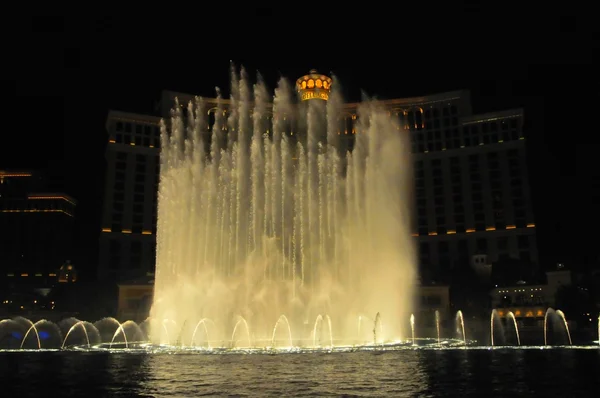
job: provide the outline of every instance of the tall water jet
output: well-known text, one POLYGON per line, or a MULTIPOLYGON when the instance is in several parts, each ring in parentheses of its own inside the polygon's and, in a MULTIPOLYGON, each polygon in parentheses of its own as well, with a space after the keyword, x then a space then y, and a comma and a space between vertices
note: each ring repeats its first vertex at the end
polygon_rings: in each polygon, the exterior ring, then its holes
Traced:
POLYGON ((598 320, 598 343, 600 347, 600 315, 599 313, 598 320))
POLYGON ((498 315, 496 308, 491 311, 490 322, 490 343, 493 348, 494 346, 494 331, 495 327, 494 326, 495 322, 495 318, 499 316, 498 315))
POLYGON ((437 340, 439 346, 440 344, 440 315, 439 310, 435 310, 435 322, 436 326, 437 340))
POLYGON ((412 344, 415 345, 415 319, 414 314, 411 314, 410 318, 410 322, 412 339, 412 344))
POLYGON ((520 346, 521 345, 519 332, 517 322, 515 317, 512 311, 510 311, 507 313, 507 317, 512 321, 514 328, 518 345, 520 346))
MULTIPOLYGON (((458 310, 456 314, 456 324, 460 329, 461 334, 463 342, 466 346, 466 338, 465 329, 464 318, 463 314, 461 310, 458 310)), ((493 344, 493 336, 492 338, 492 346, 493 344)))
POLYGON ((384 334, 383 333, 383 326, 380 313, 378 312, 375 317, 374 323, 373 326, 373 334, 374 344, 377 344, 377 334, 378 328, 379 326, 380 335, 384 334))
MULTIPOLYGON (((151 316, 155 319, 172 319, 180 326, 187 320, 194 324, 207 317, 223 325, 215 338, 227 341, 226 331, 238 324, 231 314, 241 314, 252 328, 255 342, 270 341, 273 322, 281 313, 285 313, 293 330, 301 330, 305 319, 313 319, 320 313, 328 313, 336 326, 336 339, 346 343, 354 341, 357 316, 363 313, 386 313, 386 336, 378 336, 381 341, 400 339, 402 320, 409 316, 415 279, 415 251, 410 229, 412 176, 409 134, 400 128, 397 118, 376 101, 360 103, 355 114, 347 115, 339 91, 329 77, 313 72, 296 82, 301 101, 297 102, 291 85, 282 79, 271 99, 262 80, 251 86, 244 70, 232 77, 230 99, 226 105, 219 90, 216 101, 196 99, 185 107, 176 102, 170 120, 161 121, 161 163, 158 202, 156 279, 151 316), (340 140, 340 124, 347 117, 354 122, 353 149, 349 152, 347 139, 340 140), (209 114, 215 121, 208 127, 209 114)), ((160 325, 152 323, 151 340, 157 344, 163 334, 160 325)))

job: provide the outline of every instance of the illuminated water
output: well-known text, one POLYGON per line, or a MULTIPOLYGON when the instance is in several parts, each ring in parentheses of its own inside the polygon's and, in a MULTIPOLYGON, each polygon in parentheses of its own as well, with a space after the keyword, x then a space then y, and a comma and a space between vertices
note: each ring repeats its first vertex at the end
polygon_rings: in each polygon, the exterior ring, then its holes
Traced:
POLYGON ((354 149, 349 151, 345 140, 340 140, 344 108, 339 94, 333 91, 328 101, 314 100, 297 103, 295 92, 285 80, 281 80, 272 98, 260 80, 252 87, 243 70, 240 76, 233 72, 230 103, 211 109, 200 99, 186 105, 187 117, 177 105, 172 118, 163 125, 157 233, 157 261, 154 301, 151 312, 151 340, 156 343, 187 344, 192 341, 223 347, 260 347, 293 345, 307 347, 322 339, 314 336, 317 320, 322 319, 320 330, 339 345, 372 342, 372 325, 356 329, 360 319, 380 318, 381 331, 376 338, 383 342, 410 338, 409 318, 415 281, 415 254, 410 229, 412 173, 408 134, 399 128, 396 118, 374 103, 360 104, 354 149), (208 116, 215 119, 212 131, 206 131, 208 116))
POLYGON ((580 397, 595 396, 600 387, 597 371, 600 367, 600 350, 596 349, 458 349, 450 350, 416 349, 380 353, 374 352, 273 355, 213 355, 126 353, 93 353, 66 351, 58 352, 0 352, 0 369, 3 396, 11 397, 68 396, 201 396, 324 396, 447 397, 465 396, 480 397, 534 396, 553 397, 580 397))

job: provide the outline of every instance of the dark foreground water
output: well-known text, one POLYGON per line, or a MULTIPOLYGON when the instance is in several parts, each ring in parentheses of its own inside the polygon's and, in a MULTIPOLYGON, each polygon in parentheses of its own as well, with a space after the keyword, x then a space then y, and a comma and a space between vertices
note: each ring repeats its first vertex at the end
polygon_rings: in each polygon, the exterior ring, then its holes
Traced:
POLYGON ((79 397, 150 396, 167 396, 190 397, 203 395, 224 396, 375 396, 398 397, 404 396, 433 397, 495 396, 500 397, 532 395, 547 397, 597 396, 600 392, 600 349, 493 349, 457 349, 453 350, 407 350, 378 353, 374 352, 255 355, 226 355, 82 352, 0 352, 0 397, 75 396, 79 397))

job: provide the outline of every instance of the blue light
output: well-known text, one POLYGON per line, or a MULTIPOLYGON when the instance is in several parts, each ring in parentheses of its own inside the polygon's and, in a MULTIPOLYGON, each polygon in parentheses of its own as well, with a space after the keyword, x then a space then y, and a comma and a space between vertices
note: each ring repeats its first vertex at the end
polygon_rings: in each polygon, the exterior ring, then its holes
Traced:
POLYGON ((39 331, 39 333, 38 333, 41 340, 45 340, 49 338, 50 336, 48 332, 44 331, 39 331))
POLYGON ((22 338, 23 337, 21 333, 14 331, 16 332, 12 332, 11 335, 14 338, 18 340, 21 340, 22 338))

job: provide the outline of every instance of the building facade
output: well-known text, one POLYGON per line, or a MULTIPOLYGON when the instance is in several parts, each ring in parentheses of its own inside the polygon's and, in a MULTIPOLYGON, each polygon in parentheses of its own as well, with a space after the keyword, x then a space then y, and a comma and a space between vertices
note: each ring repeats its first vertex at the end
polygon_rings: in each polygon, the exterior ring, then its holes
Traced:
POLYGON ((75 200, 64 193, 43 193, 44 182, 42 177, 33 172, 25 171, 0 171, 0 280, 5 285, 23 285, 42 286, 58 282, 61 267, 67 264, 73 253, 75 200))
MULTIPOLYGON (((417 241, 422 269, 429 274, 428 279, 443 280, 445 275, 458 267, 470 268, 473 256, 485 254, 490 262, 494 263, 506 258, 518 258, 537 262, 535 227, 527 170, 522 108, 474 115, 468 91, 457 91, 421 97, 380 101, 400 120, 400 128, 411 135, 414 158, 415 188, 415 210, 413 235, 417 241)), ((100 248, 99 278, 121 280, 139 278, 154 270, 156 219, 160 142, 159 117, 109 111, 106 125, 108 134, 106 186, 100 248)), ((339 134, 346 139, 348 148, 352 148, 354 142, 357 104, 346 104, 339 134)), ((162 96, 161 116, 167 117, 176 97, 182 105, 193 99, 192 95, 165 91, 162 96)), ((216 108, 216 100, 206 99, 209 116, 216 108)), ((208 132, 214 118, 209 118, 208 132)))

